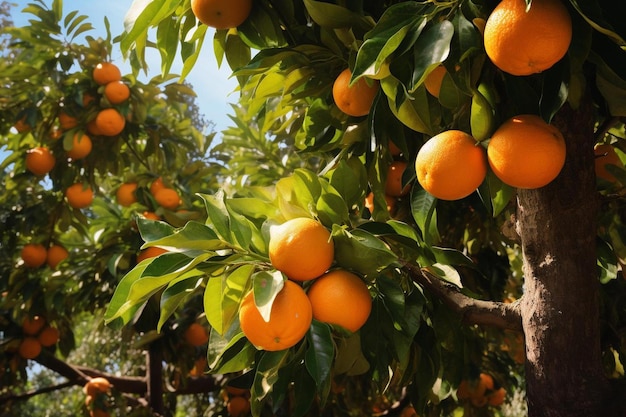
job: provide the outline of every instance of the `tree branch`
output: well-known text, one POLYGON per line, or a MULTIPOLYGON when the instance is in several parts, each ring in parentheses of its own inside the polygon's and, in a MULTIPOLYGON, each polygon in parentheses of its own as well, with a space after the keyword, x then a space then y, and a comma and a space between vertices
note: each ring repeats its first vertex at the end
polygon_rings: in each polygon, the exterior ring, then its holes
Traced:
POLYGON ((475 299, 464 294, 454 285, 440 279, 428 271, 411 264, 405 263, 404 267, 409 273, 413 281, 424 287, 440 299, 450 308, 461 315, 463 321, 470 324, 485 325, 505 329, 520 331, 522 330, 522 326, 519 302, 509 303, 479 300, 475 299))

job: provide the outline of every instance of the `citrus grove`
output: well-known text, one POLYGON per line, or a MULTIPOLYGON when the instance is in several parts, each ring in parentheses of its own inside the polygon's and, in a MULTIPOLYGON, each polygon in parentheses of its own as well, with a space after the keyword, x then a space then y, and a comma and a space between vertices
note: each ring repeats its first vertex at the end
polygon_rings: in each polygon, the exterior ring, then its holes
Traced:
MULTIPOLYGON (((87 38, 88 46, 72 44, 67 55, 51 54, 62 26, 68 36, 90 28, 72 13, 62 19, 60 1, 28 10, 39 18, 33 29, 14 28, 7 32, 25 45, 0 67, 5 88, 21 93, 2 109, 4 143, 9 154, 2 166, 9 234, 2 238, 6 272, 2 277, 2 379, 9 388, 27 384, 26 366, 33 360, 66 377, 68 386, 85 386, 85 396, 76 407, 84 415, 176 415, 175 399, 186 393, 205 393, 200 402, 208 415, 259 416, 623 416, 626 238, 623 216, 626 97, 626 34, 620 21, 624 6, 592 0, 412 1, 373 2, 245 0, 156 1, 132 3, 123 32, 115 41, 87 38), (213 64, 198 61, 200 49, 210 43, 218 65, 228 65, 239 85, 230 126, 215 145, 196 129, 197 116, 183 98, 191 90, 168 75, 173 59, 183 59, 182 80, 191 69, 213 64), (89 313, 147 357, 140 375, 98 371, 67 360, 76 348, 73 331, 80 313, 89 313), (147 83, 138 81, 148 47, 159 49, 164 74, 147 83), (133 67, 125 76, 109 57, 116 47, 133 67), (59 71, 54 78, 36 71, 31 56, 59 71), (38 30, 46 41, 34 41, 26 30, 38 30), (106 388, 89 392, 94 379, 106 388)), ((17 401, 21 395, 6 389, 3 397, 17 401)))

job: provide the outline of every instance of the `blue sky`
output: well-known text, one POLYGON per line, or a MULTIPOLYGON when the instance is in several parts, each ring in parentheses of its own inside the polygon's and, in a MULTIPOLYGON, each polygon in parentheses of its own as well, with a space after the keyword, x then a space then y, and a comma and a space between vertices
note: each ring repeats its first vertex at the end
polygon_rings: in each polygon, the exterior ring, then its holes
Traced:
MULTIPOLYGON (((237 98, 237 93, 233 93, 236 87, 236 79, 230 79, 230 68, 225 64, 219 69, 211 47, 213 32, 207 34, 202 53, 187 80, 192 85, 198 96, 197 102, 206 119, 214 122, 218 132, 226 128, 231 124, 227 114, 232 113, 229 103, 234 103, 237 98)), ((89 33, 92 36, 105 36, 104 15, 109 19, 113 38, 122 32, 124 17, 132 4, 134 0, 63 0, 64 15, 76 9, 81 14, 87 15, 95 30, 89 33)), ((32 16, 20 12, 31 0, 13 0, 12 3, 18 4, 12 10, 12 16, 16 26, 24 26, 32 16)), ((157 52, 148 55, 149 75, 141 78, 145 81, 160 72, 160 59, 157 52)), ((114 62, 120 66, 124 72, 130 72, 128 64, 124 62, 123 58, 118 46, 114 45, 112 56, 114 62)), ((182 65, 179 60, 173 65, 172 72, 177 74, 181 72, 182 65)), ((51 0, 44 0, 47 4, 51 4, 51 0)))

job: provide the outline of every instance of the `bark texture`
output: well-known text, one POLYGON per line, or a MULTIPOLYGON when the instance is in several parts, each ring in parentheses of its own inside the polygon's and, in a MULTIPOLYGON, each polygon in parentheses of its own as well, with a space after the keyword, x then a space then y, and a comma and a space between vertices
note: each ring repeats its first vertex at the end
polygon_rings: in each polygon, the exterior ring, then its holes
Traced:
POLYGON ((604 406, 610 392, 608 382, 603 373, 601 359, 601 345, 599 283, 596 266, 596 222, 598 206, 593 159, 594 129, 591 106, 583 106, 575 111, 566 105, 558 112, 553 123, 563 132, 567 145, 567 156, 564 168, 558 178, 546 187, 536 190, 518 190, 517 231, 521 239, 524 256, 525 292, 521 306, 522 324, 526 339, 526 370, 529 417, 605 417, 610 415, 604 406))

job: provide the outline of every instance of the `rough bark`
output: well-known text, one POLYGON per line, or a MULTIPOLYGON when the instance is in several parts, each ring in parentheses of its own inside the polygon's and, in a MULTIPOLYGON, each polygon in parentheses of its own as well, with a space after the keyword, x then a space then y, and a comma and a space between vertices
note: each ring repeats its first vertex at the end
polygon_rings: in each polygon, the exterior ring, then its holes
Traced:
POLYGON ((591 107, 585 105, 575 111, 566 105, 555 117, 554 123, 564 135, 567 143, 567 156, 564 168, 558 178, 546 187, 536 190, 518 190, 517 231, 521 239, 524 257, 525 291, 521 305, 522 324, 526 339, 526 373, 529 417, 605 417, 609 415, 604 406, 609 390, 608 382, 603 373, 601 360, 599 283, 596 266, 596 221, 598 206, 594 172, 593 153, 594 133, 591 107))

